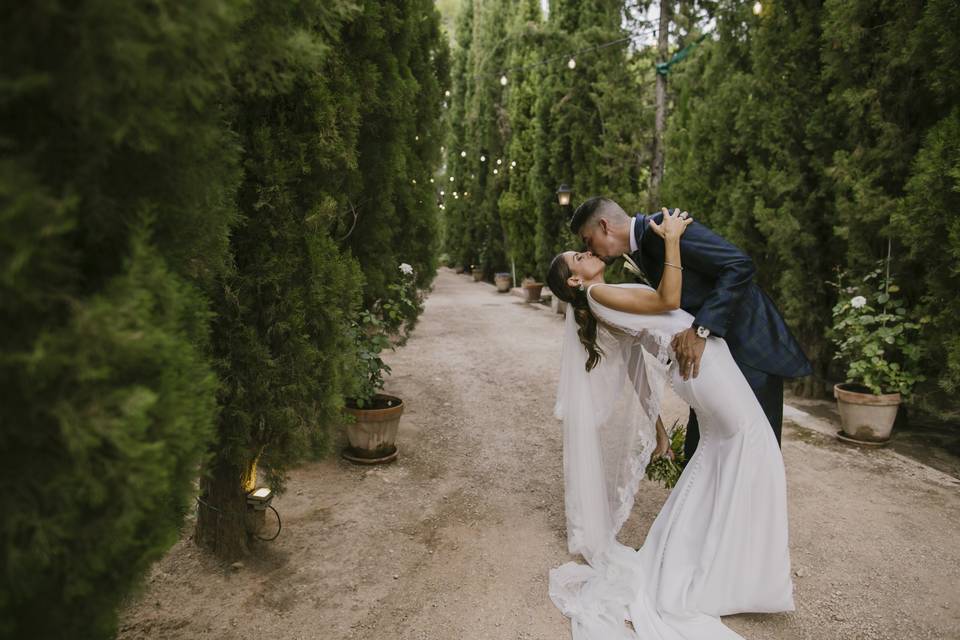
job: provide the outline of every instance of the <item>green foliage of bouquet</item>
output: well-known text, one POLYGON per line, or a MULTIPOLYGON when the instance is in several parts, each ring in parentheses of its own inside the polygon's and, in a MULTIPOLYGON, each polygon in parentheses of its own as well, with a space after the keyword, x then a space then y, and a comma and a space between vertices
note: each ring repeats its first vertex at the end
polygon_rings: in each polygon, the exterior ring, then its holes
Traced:
POLYGON ((680 420, 675 420, 669 432, 670 440, 670 448, 673 454, 672 458, 661 456, 651 460, 646 469, 646 476, 649 480, 662 483, 667 488, 674 488, 683 470, 685 458, 684 453, 684 445, 687 426, 678 424, 680 420))
POLYGON ((930 320, 924 316, 915 321, 908 317, 906 306, 896 298, 899 288, 889 274, 885 275, 882 260, 880 265, 864 277, 861 282, 850 286, 843 286, 844 273, 838 269, 837 282, 831 283, 838 291, 840 298, 833 308, 833 325, 828 333, 837 350, 833 358, 847 364, 846 382, 861 384, 875 394, 898 392, 907 397, 915 384, 926 378, 918 372, 923 350, 916 338, 921 326, 930 320))

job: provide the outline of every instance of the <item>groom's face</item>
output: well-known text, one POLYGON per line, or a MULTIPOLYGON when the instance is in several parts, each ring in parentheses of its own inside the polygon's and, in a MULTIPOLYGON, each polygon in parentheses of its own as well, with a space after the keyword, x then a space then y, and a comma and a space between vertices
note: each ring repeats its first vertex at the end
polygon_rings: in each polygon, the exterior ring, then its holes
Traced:
POLYGON ((607 263, 611 263, 625 251, 620 240, 614 234, 608 219, 601 216, 594 221, 589 221, 582 226, 579 234, 587 250, 607 263))

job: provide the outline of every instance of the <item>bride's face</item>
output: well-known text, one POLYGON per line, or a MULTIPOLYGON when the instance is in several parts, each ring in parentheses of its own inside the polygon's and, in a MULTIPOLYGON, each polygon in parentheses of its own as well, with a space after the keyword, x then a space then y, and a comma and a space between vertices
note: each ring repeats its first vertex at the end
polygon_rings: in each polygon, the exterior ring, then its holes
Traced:
POLYGON ((568 280, 568 284, 574 287, 578 286, 580 281, 588 281, 593 280, 602 275, 606 266, 606 263, 589 251, 583 252, 577 252, 569 251, 564 254, 564 259, 573 275, 568 280))

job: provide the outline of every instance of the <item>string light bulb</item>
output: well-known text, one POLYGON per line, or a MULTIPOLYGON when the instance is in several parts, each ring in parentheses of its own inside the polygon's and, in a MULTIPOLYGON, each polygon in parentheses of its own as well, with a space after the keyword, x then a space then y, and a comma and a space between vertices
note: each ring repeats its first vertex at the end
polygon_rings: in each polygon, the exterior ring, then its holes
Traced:
POLYGON ((449 179, 450 182, 454 182, 455 180, 454 176, 450 176, 449 179))
POLYGON ((486 160, 486 156, 481 154, 480 159, 481 162, 485 162, 486 160))
POLYGON ((451 92, 448 90, 446 90, 444 95, 449 98, 451 96, 451 92))
POLYGON ((575 58, 571 57, 568 62, 567 65, 571 70, 576 68, 576 63, 575 58))
POLYGON ((500 159, 498 158, 496 162, 496 163, 498 166, 502 164, 502 159, 500 159))
POLYGON ((754 3, 753 8, 753 13, 758 16, 762 13, 763 7, 762 2, 758 1, 754 3))
POLYGON ((508 83, 508 79, 506 75, 502 75, 500 79, 500 84, 505 87, 508 83))
POLYGON ((416 179, 412 179, 412 184, 416 185, 417 183, 416 179))
POLYGON ((467 155, 466 151, 461 151, 460 156, 463 158, 465 158, 467 155))
POLYGON ((434 182, 434 178, 430 178, 429 181, 432 185, 434 182))
POLYGON ((511 165, 510 163, 511 168, 515 168, 517 164, 516 161, 511 161, 511 165))
POLYGON ((493 172, 495 175, 498 174, 498 169, 494 169, 493 172))
POLYGON ((440 192, 439 192, 441 196, 444 196, 445 195, 445 191, 444 190, 440 190, 440 192))

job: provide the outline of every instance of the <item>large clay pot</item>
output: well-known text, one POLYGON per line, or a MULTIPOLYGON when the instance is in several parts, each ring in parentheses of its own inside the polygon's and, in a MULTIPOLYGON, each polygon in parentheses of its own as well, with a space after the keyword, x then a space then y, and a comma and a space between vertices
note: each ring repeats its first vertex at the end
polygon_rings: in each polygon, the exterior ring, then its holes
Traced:
POLYGON ((541 295, 543 284, 544 283, 535 282, 531 283, 524 283, 523 288, 526 295, 526 302, 539 302, 541 295))
POLYGON ((473 280, 476 282, 482 281, 484 271, 480 268, 474 268, 472 271, 473 280))
POLYGON ((498 292, 503 293, 509 292, 512 284, 512 276, 508 273, 497 273, 495 276, 495 282, 498 292))
POLYGON ((371 407, 362 409, 349 405, 344 409, 355 418, 355 422, 347 425, 347 434, 350 445, 349 450, 344 452, 344 457, 355 462, 387 462, 396 458, 397 450, 395 443, 399 422, 404 409, 403 401, 397 397, 385 394, 376 394, 371 407))
POLYGON ((867 388, 860 385, 842 383, 834 386, 834 395, 836 399, 841 419, 842 433, 847 439, 874 444, 888 442, 901 400, 900 393, 886 394, 873 394, 867 388))

